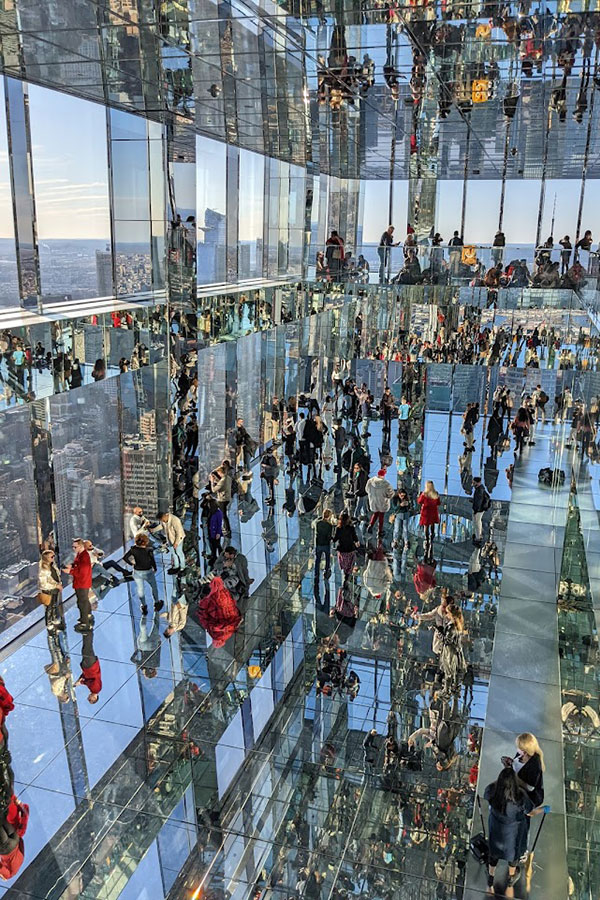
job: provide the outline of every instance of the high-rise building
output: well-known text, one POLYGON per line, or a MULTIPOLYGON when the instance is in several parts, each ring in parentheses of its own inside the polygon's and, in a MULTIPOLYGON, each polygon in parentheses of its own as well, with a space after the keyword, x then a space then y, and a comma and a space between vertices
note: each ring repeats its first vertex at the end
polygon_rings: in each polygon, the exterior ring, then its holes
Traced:
POLYGON ((104 250, 96 250, 96 267, 98 296, 103 297, 112 296, 114 292, 113 289, 113 270, 112 253, 109 246, 104 250))

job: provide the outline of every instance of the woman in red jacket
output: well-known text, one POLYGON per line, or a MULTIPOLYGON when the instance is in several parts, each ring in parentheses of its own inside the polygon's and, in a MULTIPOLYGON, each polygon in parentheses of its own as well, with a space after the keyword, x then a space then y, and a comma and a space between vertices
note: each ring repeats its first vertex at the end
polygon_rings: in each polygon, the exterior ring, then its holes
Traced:
POLYGON ((419 525, 424 526, 425 530, 425 559, 431 558, 433 551, 433 539, 435 527, 439 522, 439 515, 440 497, 434 486, 433 481, 426 481, 425 487, 419 496, 417 501, 421 509, 420 514, 419 525))

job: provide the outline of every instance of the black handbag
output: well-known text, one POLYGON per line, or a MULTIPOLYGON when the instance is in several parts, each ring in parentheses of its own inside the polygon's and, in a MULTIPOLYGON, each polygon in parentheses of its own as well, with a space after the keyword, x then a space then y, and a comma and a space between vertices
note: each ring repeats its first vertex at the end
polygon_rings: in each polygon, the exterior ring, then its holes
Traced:
POLYGON ((489 846, 485 831, 485 825, 483 817, 479 795, 477 795, 477 804, 481 821, 482 831, 471 838, 470 843, 471 852, 476 860, 483 865, 488 865, 490 853, 489 846))

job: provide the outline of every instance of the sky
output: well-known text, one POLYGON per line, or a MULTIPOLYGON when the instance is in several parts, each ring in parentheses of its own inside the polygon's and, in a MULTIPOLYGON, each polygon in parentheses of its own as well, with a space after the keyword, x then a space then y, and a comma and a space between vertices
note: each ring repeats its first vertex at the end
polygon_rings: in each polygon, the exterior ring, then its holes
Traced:
MULTIPOLYGON (((105 110, 101 105, 30 84, 29 97, 38 239, 107 239, 110 234, 105 110)), ((225 144, 197 136, 196 185, 191 165, 176 166, 176 196, 190 198, 190 209, 196 200, 199 226, 203 225, 203 212, 207 207, 226 213, 225 144)), ((118 183, 120 200, 118 215, 123 240, 141 240, 147 233, 147 225, 142 224, 147 206, 147 170, 135 142, 119 142, 124 172, 118 183)), ((508 180, 506 187, 503 228, 509 243, 533 243, 536 235, 540 197, 540 180, 508 180)), ((263 237, 263 157, 243 150, 240 156, 240 240, 247 241, 263 237)), ((464 240, 480 243, 491 242, 497 227, 501 185, 500 181, 475 180, 468 182, 464 240)), ((556 200, 555 240, 567 233, 574 238, 580 194, 580 181, 547 181, 542 222, 542 239, 549 235, 555 196, 556 200)), ((375 180, 364 183, 363 241, 376 243, 388 223, 390 180, 375 180)), ((446 242, 460 225, 463 181, 440 181, 437 187, 436 227, 446 242)), ((0 237, 13 237, 13 219, 2 86, 0 82, 0 237)), ((591 228, 595 237, 600 239, 600 180, 587 181, 581 229, 591 228)), ((404 238, 407 220, 408 182, 400 179, 393 184, 393 221, 399 238, 404 238)), ((136 119, 123 112, 122 117, 136 119)))

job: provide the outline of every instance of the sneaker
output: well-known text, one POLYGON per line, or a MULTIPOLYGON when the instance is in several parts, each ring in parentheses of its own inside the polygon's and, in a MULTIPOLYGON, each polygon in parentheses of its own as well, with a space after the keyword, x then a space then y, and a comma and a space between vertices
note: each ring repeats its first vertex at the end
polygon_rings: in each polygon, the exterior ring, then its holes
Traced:
POLYGON ((507 887, 512 887, 519 881, 521 874, 521 870, 518 865, 514 874, 509 876, 507 883, 507 887))
POLYGON ((164 602, 163 600, 159 600, 154 602, 154 610, 158 612, 159 611, 164 608, 164 602))
POLYGON ((146 604, 142 604, 140 608, 141 608, 141 612, 143 616, 147 616, 148 614, 148 608, 146 604))
POLYGON ((74 626, 74 630, 79 633, 86 633, 92 630, 92 626, 90 625, 86 625, 82 623, 78 623, 74 626))

